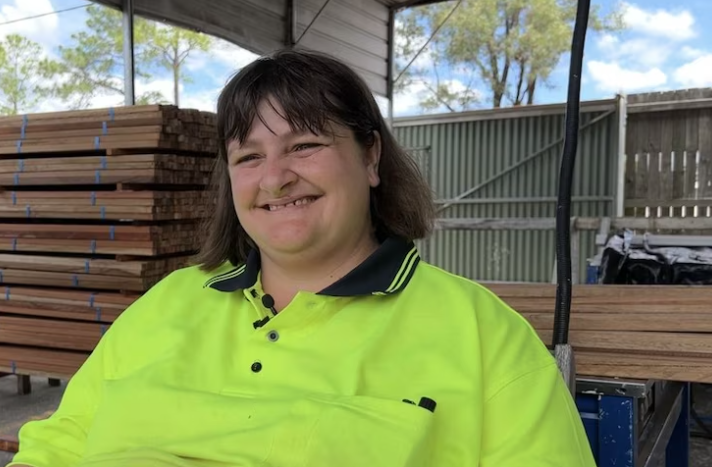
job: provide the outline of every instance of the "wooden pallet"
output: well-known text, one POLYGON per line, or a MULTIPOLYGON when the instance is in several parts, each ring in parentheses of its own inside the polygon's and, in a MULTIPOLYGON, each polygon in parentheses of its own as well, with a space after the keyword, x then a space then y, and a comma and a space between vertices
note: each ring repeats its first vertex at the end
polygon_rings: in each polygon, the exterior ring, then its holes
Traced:
MULTIPOLYGON (((579 375, 648 379, 674 380, 691 382, 712 383, 712 287, 698 286, 658 286, 578 285, 573 287, 569 337, 576 354, 577 371, 579 375)), ((556 286, 548 284, 484 284, 531 323, 546 344, 551 344, 553 331, 556 286)))

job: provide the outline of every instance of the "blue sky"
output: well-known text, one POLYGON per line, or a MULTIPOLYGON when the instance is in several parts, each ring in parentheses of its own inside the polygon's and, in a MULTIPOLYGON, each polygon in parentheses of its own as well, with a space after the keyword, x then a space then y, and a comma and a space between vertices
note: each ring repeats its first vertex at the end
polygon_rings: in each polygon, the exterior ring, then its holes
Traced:
MULTIPOLYGON (((589 32, 587 40, 582 98, 587 100, 613 97, 619 91, 630 93, 712 86, 712 0, 679 0, 675 2, 660 0, 629 0, 624 5, 627 31, 613 35, 589 32)), ((181 89, 182 106, 212 110, 218 91, 232 73, 255 58, 254 54, 226 43, 222 43, 208 56, 195 56, 187 66, 195 82, 181 89)), ((0 36, 13 32, 20 33, 40 43, 49 55, 55 54, 57 45, 68 45, 70 35, 83 27, 86 15, 82 9, 0 26, 0 36)), ((84 4, 85 0, 0 0, 0 23, 47 12, 56 11, 84 4)), ((550 89, 539 88, 536 103, 555 103, 565 101, 568 66, 568 56, 564 56, 552 77, 550 89)), ((396 97, 394 104, 396 115, 412 115, 424 112, 417 106, 419 89, 415 87, 396 97)), ((136 87, 141 91, 160 91, 170 98, 172 85, 168 76, 159 76, 148 82, 139 82, 136 87)), ((97 96, 91 106, 98 107, 116 104, 122 100, 119 96, 97 96)), ((612 8, 618 0, 592 0, 606 11, 612 8)), ((59 102, 44 102, 39 110, 54 110, 63 108, 59 102)), ((451 70, 441 70, 448 75, 455 81, 458 75, 451 70)))

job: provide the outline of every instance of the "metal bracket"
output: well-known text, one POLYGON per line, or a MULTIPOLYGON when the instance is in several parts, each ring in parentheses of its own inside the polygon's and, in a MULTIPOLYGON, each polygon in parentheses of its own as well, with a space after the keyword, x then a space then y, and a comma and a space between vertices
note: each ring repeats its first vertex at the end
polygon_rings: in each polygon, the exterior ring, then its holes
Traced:
POLYGON ((325 0, 324 4, 320 8, 314 17, 304 30, 299 37, 292 45, 298 45, 302 39, 310 30, 313 25, 321 15, 326 7, 330 2, 330 0, 325 0))
POLYGON ((554 352, 554 356, 565 383, 571 393, 572 397, 575 397, 576 389, 576 368, 574 352, 570 344, 559 344, 555 346, 554 352))

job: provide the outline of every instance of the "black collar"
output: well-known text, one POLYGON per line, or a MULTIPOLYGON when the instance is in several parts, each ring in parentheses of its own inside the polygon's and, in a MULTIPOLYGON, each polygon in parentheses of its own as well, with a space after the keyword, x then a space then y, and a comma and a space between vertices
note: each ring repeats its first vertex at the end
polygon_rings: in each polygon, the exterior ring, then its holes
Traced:
MULTIPOLYGON (((323 295, 336 296, 377 295, 391 294, 402 290, 409 282, 420 260, 419 253, 413 242, 408 242, 395 238, 389 238, 380 245, 378 249, 363 262, 345 276, 319 293, 323 295)), ((258 250, 252 250, 248 256, 247 261, 228 272, 215 276, 206 282, 205 287, 210 287, 221 292, 233 292, 240 289, 245 289, 255 285, 260 268, 260 256, 258 250)))

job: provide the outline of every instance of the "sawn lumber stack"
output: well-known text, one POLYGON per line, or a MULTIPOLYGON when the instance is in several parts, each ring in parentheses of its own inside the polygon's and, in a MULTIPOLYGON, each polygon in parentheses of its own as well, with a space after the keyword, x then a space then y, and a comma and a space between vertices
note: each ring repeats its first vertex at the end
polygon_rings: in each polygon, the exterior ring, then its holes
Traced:
MULTIPOLYGON (((572 299, 569 340, 575 352, 578 375, 712 383, 712 286, 622 285, 574 285, 572 299)), ((530 322, 547 345, 551 345, 554 316, 556 286, 548 284, 487 284, 485 285, 530 322)))
POLYGON ((207 213, 207 185, 217 149, 215 114, 171 106, 150 105, 0 117, 0 372, 67 377, 74 373, 115 318, 149 288, 171 271, 187 265, 198 246, 198 225, 207 213))

